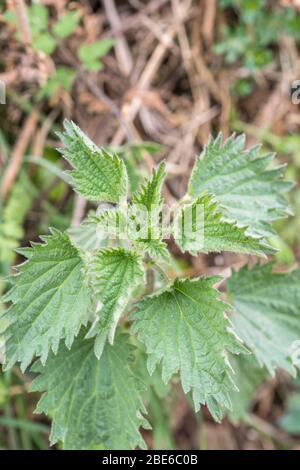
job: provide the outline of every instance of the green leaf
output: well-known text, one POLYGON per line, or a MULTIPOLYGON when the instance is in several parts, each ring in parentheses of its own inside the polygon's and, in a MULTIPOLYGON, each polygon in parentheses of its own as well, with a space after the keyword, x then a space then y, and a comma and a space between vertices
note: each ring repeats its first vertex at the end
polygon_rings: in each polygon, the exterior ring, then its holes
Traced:
POLYGON ((245 138, 244 134, 235 138, 234 134, 223 143, 221 133, 214 141, 212 137, 195 163, 188 190, 188 194, 193 197, 197 197, 205 190, 214 195, 227 212, 227 218, 231 221, 236 221, 238 225, 247 227, 247 234, 252 235, 267 237, 273 234, 271 222, 289 214, 286 198, 282 195, 292 188, 292 183, 280 179, 283 173, 282 166, 268 171, 267 167, 273 159, 273 155, 269 154, 259 158, 259 145, 244 151, 245 138))
POLYGON ((110 450, 134 449, 137 445, 145 449, 145 444, 139 432, 139 426, 147 427, 147 423, 141 413, 145 411, 140 397, 142 385, 133 374, 131 369, 132 357, 132 346, 128 344, 128 336, 118 333, 116 338, 114 346, 106 345, 100 360, 94 356, 92 340, 84 340, 82 336, 75 340, 71 350, 67 350, 65 346, 61 346, 57 355, 50 355, 45 368, 38 362, 34 364, 33 371, 41 373, 33 382, 31 391, 46 392, 39 401, 36 412, 48 414, 53 419, 50 439, 52 444, 63 440, 64 449, 78 450, 94 448, 100 446, 110 450))
POLYGON ((288 399, 285 412, 281 418, 280 417, 279 423, 280 427, 288 433, 292 435, 296 435, 300 434, 300 392, 296 391, 291 394, 288 399))
POLYGON ((119 207, 117 210, 113 209, 105 210, 98 214, 95 218, 100 226, 104 228, 107 233, 112 233, 121 239, 125 239, 130 240, 139 251, 146 252, 153 258, 163 258, 168 261, 169 256, 166 244, 161 240, 163 233, 163 228, 161 222, 161 213, 163 200, 161 194, 161 189, 165 175, 165 164, 161 163, 158 168, 153 170, 151 178, 145 181, 139 190, 134 194, 132 203, 127 206, 119 207))
POLYGON ((254 254, 264 256, 266 252, 273 252, 270 246, 256 238, 246 235, 246 229, 224 220, 224 212, 220 208, 213 197, 205 193, 199 197, 190 204, 182 208, 176 218, 174 227, 175 233, 175 239, 182 251, 188 251, 195 255, 199 252, 204 253, 226 251, 254 254))
POLYGON ((67 67, 59 66, 55 71, 48 79, 46 83, 41 87, 37 95, 38 99, 45 97, 51 98, 55 94, 61 89, 69 91, 71 87, 75 77, 75 72, 67 67))
POLYGON ((67 37, 72 34, 75 30, 80 20, 80 15, 79 17, 78 11, 69 11, 59 18, 59 19, 54 25, 52 29, 52 31, 58 38, 63 39, 67 37))
POLYGON ((17 21, 15 12, 12 10, 7 10, 3 12, 2 17, 4 21, 10 24, 15 27, 17 26, 17 21))
MULTIPOLYGON (((113 235, 117 238, 129 240, 137 251, 143 254, 147 253, 152 259, 157 260, 162 259, 168 262, 170 261, 170 257, 167 245, 165 242, 158 238, 139 238, 139 226, 146 227, 148 220, 140 219, 133 210, 133 204, 127 207, 127 213, 124 207, 122 208, 105 210, 98 214, 90 217, 90 222, 98 226, 106 235, 113 235)), ((146 214, 137 214, 143 216, 146 214)))
POLYGON ((139 239, 135 241, 134 240, 134 245, 139 251, 147 253, 152 258, 155 260, 163 259, 164 261, 169 262, 170 260, 170 255, 168 250, 167 245, 164 241, 157 239, 148 239, 150 240, 143 239, 139 239))
POLYGON ((168 288, 155 295, 147 297, 137 305, 137 310, 133 315, 134 322, 132 328, 138 335, 138 339, 146 345, 148 356, 148 370, 151 375, 156 367, 162 361, 162 378, 165 383, 175 374, 179 371, 184 392, 192 391, 195 409, 198 410, 200 404, 207 405, 215 419, 220 420, 222 416, 224 407, 231 409, 231 394, 235 387, 232 377, 232 373, 227 356, 228 351, 237 354, 246 351, 235 337, 229 332, 230 322, 223 316, 227 305, 218 300, 218 291, 211 287, 219 280, 218 277, 178 280, 168 288))
POLYGON ((48 24, 48 11, 47 7, 41 4, 37 3, 33 3, 28 9, 29 18, 31 33, 32 31, 33 36, 37 35, 37 33, 40 33, 47 30, 48 24))
MULTIPOLYGON (((37 3, 33 3, 28 9, 27 7, 29 22, 30 30, 32 37, 32 47, 36 50, 41 51, 48 55, 52 54, 55 49, 56 45, 56 41, 47 30, 48 26, 48 9, 43 5, 37 3)), ((6 11, 3 16, 4 20, 16 27, 17 25, 16 16, 14 11, 6 11)), ((17 30, 16 36, 20 41, 20 34, 17 30)))
POLYGON ((124 248, 107 248, 98 252, 92 264, 95 278, 94 282, 97 300, 101 303, 101 308, 97 315, 96 321, 89 332, 89 337, 97 335, 95 342, 95 353, 98 359, 101 355, 108 337, 110 343, 113 344, 115 330, 119 320, 127 305, 134 290, 144 279, 144 271, 141 258, 136 252, 123 249, 124 248))
POLYGON ((103 69, 103 63, 98 59, 93 59, 92 57, 88 57, 88 55, 83 63, 84 68, 89 71, 99 71, 103 69))
POLYGON ((104 230, 108 234, 113 235, 117 237, 127 230, 128 218, 128 212, 125 210, 129 207, 126 205, 121 207, 115 208, 116 207, 101 210, 98 214, 90 215, 89 218, 90 222, 94 224, 104 230))
POLYGON ((229 418, 233 423, 237 423, 241 421, 245 421, 255 393, 260 385, 264 382, 267 376, 267 372, 266 369, 261 367, 256 360, 253 355, 241 355, 239 356, 232 356, 230 359, 235 372, 234 379, 238 389, 238 391, 233 391, 232 396, 233 409, 229 413, 229 418))
MULTIPOLYGON (((30 7, 26 7, 29 19, 30 30, 34 40, 38 37, 40 33, 45 33, 47 29, 48 25, 48 9, 43 5, 37 3, 33 3, 30 7)), ((6 10, 2 15, 4 20, 16 27, 17 23, 15 11, 11 10, 6 10)), ((33 48, 35 45, 33 41, 33 48)), ((18 37, 20 36, 18 33, 18 37)))
POLYGON ((21 173, 17 182, 13 186, 8 198, 6 205, 2 208, 0 206, 0 261, 8 263, 12 263, 15 258, 15 254, 14 250, 19 246, 19 243, 23 236, 23 223, 26 215, 31 206, 32 200, 35 194, 35 191, 33 186, 26 175, 27 174, 21 173))
POLYGON ((55 39, 48 33, 46 32, 44 33, 39 33, 34 39, 32 46, 35 49, 43 52, 47 55, 51 55, 54 51, 56 47, 56 43, 55 39))
POLYGON ((144 206, 147 211, 150 211, 158 206, 161 207, 163 200, 162 201, 161 191, 163 183, 165 178, 166 172, 166 166, 164 162, 161 162, 158 167, 153 169, 152 173, 151 178, 146 180, 141 186, 137 192, 133 196, 133 203, 144 206))
POLYGON ((132 214, 129 218, 129 223, 132 219, 132 225, 135 245, 143 251, 148 252, 151 257, 156 258, 163 257, 167 260, 168 254, 165 243, 161 240, 162 236, 162 230, 161 217, 163 201, 161 192, 166 173, 166 166, 164 162, 161 162, 158 167, 153 169, 151 177, 144 182, 136 193, 133 195, 131 209, 132 214), (141 226, 140 232, 134 228, 141 226))
POLYGON ((137 165, 137 163, 132 156, 131 156, 129 151, 123 153, 119 152, 119 155, 122 155, 127 170, 131 194, 135 193, 138 189, 141 177, 140 171, 137 165))
POLYGON ((109 38, 97 41, 92 44, 84 44, 80 46, 78 52, 78 56, 80 60, 87 70, 100 70, 102 67, 102 63, 98 60, 106 55, 114 44, 114 40, 109 38))
POLYGON ((45 363, 50 348, 57 353, 60 340, 64 337, 66 345, 70 347, 82 324, 87 324, 91 311, 91 297, 85 278, 83 270, 83 263, 76 248, 72 246, 67 235, 53 230, 52 235, 42 237, 44 244, 33 244, 31 248, 19 250, 28 260, 18 267, 18 273, 14 278, 14 286, 5 297, 6 302, 11 300, 12 304, 4 315, 9 324, 4 333, 6 352, 6 368, 12 367, 14 363, 20 361, 22 370, 26 369, 35 354, 41 357, 41 361, 45 363))
POLYGON ((260 364, 264 364, 271 374, 274 374, 276 367, 280 367, 294 375, 295 367, 292 360, 292 352, 293 343, 300 339, 300 270, 296 270, 289 273, 272 273, 272 264, 261 265, 257 264, 250 270, 246 265, 238 272, 234 272, 228 281, 228 291, 229 299, 235 309, 231 319, 235 330, 238 335, 253 352, 260 364))
POLYGON ((93 253, 98 250, 107 246, 107 242, 108 238, 106 233, 100 232, 100 228, 96 216, 91 212, 81 223, 79 226, 74 227, 70 227, 67 232, 73 245, 79 249, 79 250, 83 250, 87 253, 93 253))
POLYGON ((71 121, 64 120, 65 132, 59 135, 65 146, 61 151, 64 157, 74 168, 71 174, 74 184, 74 188, 82 195, 88 199, 93 200, 117 203, 127 195, 128 180, 125 166, 123 161, 116 155, 110 154, 106 150, 99 148, 71 121))

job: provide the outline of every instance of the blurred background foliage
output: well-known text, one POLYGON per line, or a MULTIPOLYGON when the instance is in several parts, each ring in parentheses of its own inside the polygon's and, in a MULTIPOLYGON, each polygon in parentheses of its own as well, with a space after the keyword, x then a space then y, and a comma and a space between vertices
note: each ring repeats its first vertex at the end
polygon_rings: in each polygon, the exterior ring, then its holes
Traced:
MULTIPOLYGON (((98 145, 109 147, 121 155, 127 167, 132 191, 136 189, 142 176, 163 157, 167 160, 168 178, 164 195, 169 205, 183 195, 195 156, 201 151, 209 136, 221 130, 226 138, 233 131, 246 133, 248 146, 261 142, 262 149, 277 152, 276 163, 287 164, 286 176, 296 184, 289 197, 294 216, 277 223, 278 235, 270 241, 277 249, 278 269, 293 267, 299 263, 300 219, 300 119, 299 106, 291 101, 292 80, 300 80, 300 2, 296 0, 102 0, 51 0, 29 1, 1 0, 0 5, 0 80, 6 86, 6 104, 0 104, 0 294, 5 292, 13 265, 20 261, 15 249, 37 239, 52 226, 64 230, 69 228, 75 242, 87 245, 93 243, 93 228, 80 225, 84 216, 95 207, 74 194, 69 185, 66 162, 61 159, 56 149, 60 144, 56 135, 65 117, 73 119, 98 145)), ((214 423, 206 409, 194 416, 190 402, 176 385, 169 390, 155 374, 145 397, 154 431, 144 433, 150 449, 300 449, 300 379, 292 380, 281 372, 270 379, 260 370, 248 381, 246 361, 243 375, 243 395, 237 396, 237 414, 225 419, 221 425, 214 423)), ((0 372, 0 449, 48 449, 49 421, 33 414, 38 395, 27 393, 31 379, 30 373, 22 374, 17 367, 8 372, 0 372)), ((194 258, 183 256, 170 242, 170 249, 174 257, 174 270, 190 275, 225 273, 232 267, 238 268, 247 261, 244 256, 225 253, 194 258)), ((0 302, 0 313, 6 306, 0 302)))

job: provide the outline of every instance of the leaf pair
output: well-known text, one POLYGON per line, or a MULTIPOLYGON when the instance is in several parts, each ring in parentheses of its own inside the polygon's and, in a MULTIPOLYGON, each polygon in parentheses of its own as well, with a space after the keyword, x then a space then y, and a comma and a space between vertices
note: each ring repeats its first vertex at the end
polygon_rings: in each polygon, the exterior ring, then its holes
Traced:
MULTIPOLYGON (((216 417, 221 417, 216 402, 220 401, 229 407, 229 393, 232 387, 229 368, 224 361, 224 355, 229 351, 239 353, 242 349, 232 335, 226 332, 228 322, 224 317, 225 304, 218 300, 218 293, 211 287, 218 279, 213 277, 205 279, 177 281, 170 288, 159 295, 147 298, 138 305, 134 320, 134 331, 138 331, 141 340, 146 342, 149 354, 150 372, 163 356, 163 376, 167 381, 177 370, 181 372, 184 391, 193 388, 195 404, 208 403, 216 417)), ((5 333, 7 367, 11 367, 15 362, 20 361, 23 371, 29 364, 35 355, 40 356, 44 365, 50 349, 57 354, 60 339, 64 338, 66 345, 70 348, 81 326, 86 324, 92 317, 95 306, 85 272, 85 267, 78 251, 71 244, 67 235, 54 231, 52 235, 43 239, 47 242, 43 245, 36 244, 30 249, 21 250, 29 260, 19 267, 19 274, 14 278, 15 285, 5 298, 13 303, 5 315, 5 319, 10 323, 5 333)), ((135 253, 119 248, 100 250, 93 263, 95 280, 93 284, 96 291, 96 297, 101 306, 89 336, 97 335, 95 342, 96 355, 100 357, 104 350, 107 336, 112 343, 118 321, 135 287, 143 281, 144 273, 140 256, 135 253)))
POLYGON ((0 319, 0 325, 4 325, 6 369, 19 361, 23 371, 30 364, 34 356, 39 356, 41 360, 35 363, 33 371, 43 374, 33 382, 33 390, 48 391, 38 405, 37 411, 49 414, 53 419, 51 438, 52 444, 62 439, 65 448, 91 448, 100 444, 109 449, 125 449, 145 446, 138 430, 140 426, 148 427, 141 413, 144 409, 141 400, 142 384, 131 369, 133 352, 126 335, 118 333, 113 346, 106 344, 107 335, 112 343, 119 317, 123 311, 134 287, 143 275, 140 256, 122 249, 104 249, 99 252, 93 266, 101 271, 95 271, 95 285, 97 301, 103 301, 98 323, 94 324, 90 335, 99 333, 96 339, 85 339, 89 330, 83 329, 77 339, 78 331, 94 316, 96 308, 92 287, 79 251, 71 244, 68 235, 53 230, 51 235, 42 239, 46 242, 20 251, 28 260, 18 268, 19 272, 14 278, 14 286, 4 299, 13 303, 0 319), (98 272, 102 273, 101 277, 96 276, 98 272))
MULTIPOLYGON (((273 154, 259 158, 259 146, 243 152, 245 138, 232 136, 222 145, 222 137, 220 134, 215 141, 211 139, 196 162, 189 185, 187 203, 182 207, 177 215, 173 231, 176 240, 182 250, 195 254, 199 252, 207 253, 213 251, 230 251, 262 255, 273 252, 265 238, 273 234, 270 222, 289 213, 286 200, 282 194, 291 189, 291 183, 281 180, 282 169, 267 170, 267 166, 273 158, 273 154), (188 227, 183 234, 181 230, 184 221, 188 221, 188 227), (199 209, 199 217, 196 221, 196 210, 199 209)), ((75 189, 88 199, 116 203, 125 202, 127 196, 128 178, 124 162, 117 156, 95 146, 73 122, 65 122, 66 132, 60 136, 66 147, 61 152, 74 168, 72 175, 75 189)), ((142 206, 149 212, 162 209, 161 189, 165 176, 165 166, 162 162, 149 179, 133 196, 132 207, 142 206)), ((149 248, 153 254, 161 254, 167 260, 166 251, 161 243, 154 243, 150 233, 147 240, 145 236, 138 241, 138 248, 145 247, 145 242, 149 241, 149 248)), ((122 216, 121 212, 112 213, 108 210, 107 217, 122 216)), ((107 220, 102 213, 102 222, 107 220)))

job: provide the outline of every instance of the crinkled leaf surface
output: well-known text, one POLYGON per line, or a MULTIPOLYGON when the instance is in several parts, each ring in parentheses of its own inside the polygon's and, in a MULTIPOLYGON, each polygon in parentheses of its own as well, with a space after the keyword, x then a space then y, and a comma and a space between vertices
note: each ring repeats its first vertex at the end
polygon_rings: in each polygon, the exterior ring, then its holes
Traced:
POLYGON ((194 254, 201 252, 206 253, 213 252, 228 251, 253 254, 264 256, 266 251, 270 251, 270 247, 262 241, 246 234, 246 229, 224 220, 224 214, 212 196, 205 194, 195 199, 191 204, 184 206, 180 211, 175 220, 175 239, 182 251, 188 251, 194 254))
POLYGON ((97 318, 89 333, 89 336, 97 335, 95 342, 95 352, 97 357, 101 356, 107 337, 112 345, 113 342, 115 330, 121 315, 126 307, 134 290, 139 283, 143 282, 144 276, 144 272, 141 258, 136 252, 123 249, 124 248, 108 248, 100 250, 93 261, 93 268, 95 279, 95 286, 96 296, 101 304, 100 310, 97 314, 97 318))
POLYGON ((66 449, 79 450, 102 446, 107 449, 133 449, 137 446, 146 447, 139 431, 140 426, 147 426, 147 421, 141 416, 144 409, 140 396, 143 385, 133 374, 130 366, 133 359, 132 354, 132 347, 128 342, 128 336, 118 332, 114 346, 106 345, 100 360, 96 358, 93 349, 93 340, 83 339, 83 335, 76 339, 70 351, 62 344, 57 355, 50 355, 45 368, 38 362, 34 364, 33 371, 41 374, 33 382, 31 391, 45 392, 38 404, 36 412, 46 414, 52 417, 51 445, 62 440, 66 449))
POLYGON ((62 15, 54 25, 53 24, 52 31, 57 38, 63 39, 65 38, 74 32, 80 20, 80 15, 79 17, 78 11, 74 10, 75 11, 70 11, 62 15))
POLYGON ((117 203, 122 199, 126 198, 127 193, 128 179, 125 164, 116 154, 111 154, 105 149, 97 147, 72 121, 64 121, 65 132, 59 135, 65 147, 60 150, 64 157, 74 168, 71 174, 74 184, 74 188, 82 195, 90 200, 104 201, 108 202, 117 203))
POLYGON ((78 251, 71 243, 67 235, 55 230, 52 235, 43 237, 44 244, 33 244, 32 248, 23 249, 22 253, 29 259, 18 267, 18 273, 13 279, 15 284, 4 299, 13 303, 4 315, 4 317, 8 326, 4 333, 6 345, 6 367, 10 367, 15 363, 19 361, 23 370, 28 366, 34 355, 40 356, 42 361, 45 362, 50 348, 55 352, 58 348, 60 340, 64 338, 68 347, 70 347, 82 324, 86 324, 91 313, 92 302, 90 292, 86 282, 83 270, 84 266, 78 251))
POLYGON ((141 251, 149 254, 149 256, 155 260, 159 260, 161 259, 167 262, 170 260, 170 255, 168 250, 167 245, 164 241, 157 239, 152 239, 146 240, 142 239, 144 240, 137 240, 133 243, 137 249, 141 251))
POLYGON ((235 330, 239 336, 253 352, 260 364, 264 364, 272 375, 279 366, 294 375, 295 369, 292 362, 292 348, 294 342, 300 340, 300 269, 287 273, 272 273, 272 263, 264 265, 256 265, 251 269, 244 267, 238 272, 234 272, 228 281, 228 292, 230 301, 234 308, 234 312, 231 318, 235 330))
POLYGON ((87 223, 94 226, 96 229, 100 229, 100 232, 112 236, 113 234, 115 238, 122 236, 127 239, 127 226, 129 218, 126 210, 127 206, 124 207, 104 209, 100 211, 96 214, 90 214, 87 219, 87 223))
POLYGON ((108 234, 101 229, 95 215, 91 213, 83 220, 79 226, 73 226, 68 229, 67 232, 73 245, 79 249, 91 253, 93 253, 107 246, 108 234))
POLYGON ((169 260, 169 254, 166 243, 162 240, 163 232, 163 228, 161 222, 161 213, 163 200, 161 194, 161 189, 165 176, 165 165, 163 161, 158 167, 154 169, 151 176, 133 196, 133 202, 127 206, 126 205, 111 209, 105 210, 94 216, 94 221, 108 233, 113 234, 120 238, 124 238, 133 244, 135 249, 141 252, 149 254, 150 258, 169 260))
POLYGON ((133 201, 132 210, 136 206, 143 209, 142 213, 138 213, 136 219, 133 217, 133 223, 141 225, 141 235, 137 231, 134 238, 135 246, 142 251, 145 251, 152 259, 169 259, 169 255, 166 244, 162 241, 163 229, 160 219, 162 210, 163 200, 161 193, 162 187, 166 174, 166 167, 164 162, 161 162, 159 166, 153 169, 151 177, 143 183, 137 192, 133 196, 133 201))
POLYGON ((237 136, 233 135, 222 144, 222 135, 220 134, 215 140, 211 139, 205 147, 201 155, 197 158, 190 181, 188 192, 190 196, 197 197, 205 190, 214 195, 221 204, 227 211, 228 219, 236 221, 239 226, 247 226, 247 234, 267 237, 273 234, 271 222, 289 213, 286 199, 283 194, 292 188, 292 183, 281 180, 282 172, 282 167, 269 170, 268 166, 273 159, 273 155, 269 154, 263 157, 259 157, 259 145, 244 151, 245 135, 237 136))
POLYGON ((184 392, 192 391, 195 408, 199 409, 199 404, 207 404, 214 417, 219 421, 222 416, 224 407, 231 408, 230 394, 235 388, 232 378, 231 369, 227 359, 227 351, 238 354, 246 350, 228 330, 230 324, 223 314, 228 305, 218 300, 218 291, 212 287, 218 281, 219 277, 209 277, 190 280, 177 280, 168 288, 155 295, 147 297, 137 305, 137 309, 133 316, 133 331, 137 333, 138 339, 146 345, 148 356, 148 363, 149 373, 153 372, 157 364, 162 363, 162 376, 165 383, 176 373, 179 372, 184 392))
POLYGON ((133 200, 134 204, 138 204, 143 205, 149 212, 153 206, 161 206, 162 202, 161 190, 165 178, 166 170, 165 162, 161 162, 159 166, 153 169, 152 173, 151 178, 147 180, 143 183, 139 189, 133 196, 133 200))

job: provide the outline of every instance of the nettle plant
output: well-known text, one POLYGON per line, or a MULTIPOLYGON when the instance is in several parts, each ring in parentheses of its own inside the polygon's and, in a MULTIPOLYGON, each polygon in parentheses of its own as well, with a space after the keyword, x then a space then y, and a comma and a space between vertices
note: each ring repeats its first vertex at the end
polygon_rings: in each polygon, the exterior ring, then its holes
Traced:
POLYGON ((44 392, 37 406, 37 413, 45 413, 52 419, 51 444, 62 442, 65 449, 128 449, 146 446, 139 428, 149 428, 146 410, 150 389, 159 389, 158 383, 181 383, 184 392, 191 395, 196 412, 205 404, 217 422, 226 414, 235 421, 245 418, 251 394, 268 373, 273 374, 279 366, 294 376, 299 359, 300 319, 300 269, 281 274, 274 271, 272 263, 246 265, 227 279, 227 300, 215 287, 222 279, 217 276, 203 276, 195 278, 175 278, 172 259, 165 240, 172 235, 182 251, 193 254, 228 251, 267 257, 273 250, 269 242, 274 233, 271 222, 290 213, 284 195, 292 185, 282 179, 282 167, 267 169, 274 155, 260 156, 259 146, 244 151, 245 137, 233 135, 222 143, 222 135, 210 140, 195 163, 186 194, 173 210, 164 208, 162 188, 166 174, 166 165, 162 162, 134 194, 129 196, 126 166, 120 157, 96 146, 73 122, 65 122, 65 133, 60 136, 64 145, 62 155, 74 168, 71 173, 74 189, 88 200, 100 203, 96 213, 90 214, 80 227, 80 234, 69 231, 62 233, 54 229, 38 243, 18 251, 28 260, 18 267, 18 273, 12 278, 13 286, 4 299, 12 304, 0 319, 6 370, 19 362, 23 371, 37 358, 31 369, 35 376, 31 390, 44 392))

